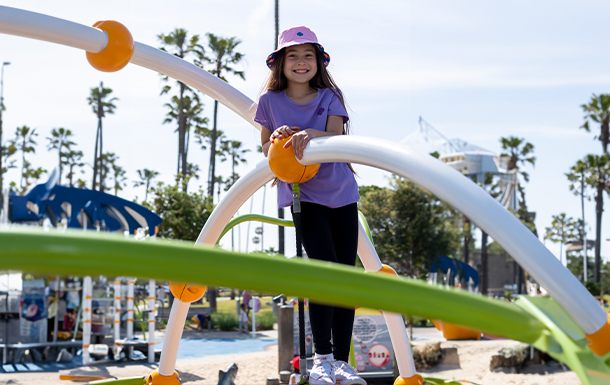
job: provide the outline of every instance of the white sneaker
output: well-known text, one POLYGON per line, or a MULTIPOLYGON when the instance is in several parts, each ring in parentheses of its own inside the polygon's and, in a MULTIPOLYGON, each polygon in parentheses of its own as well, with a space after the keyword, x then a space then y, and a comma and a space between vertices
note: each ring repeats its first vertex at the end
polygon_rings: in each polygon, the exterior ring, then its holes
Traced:
POLYGON ((335 384, 335 363, 334 358, 332 353, 325 355, 319 355, 316 353, 314 357, 314 364, 312 369, 309 374, 309 385, 326 385, 335 384))
POLYGON ((367 384, 365 380, 359 376, 354 368, 346 362, 340 360, 335 362, 335 371, 337 384, 346 385, 365 385, 367 384))

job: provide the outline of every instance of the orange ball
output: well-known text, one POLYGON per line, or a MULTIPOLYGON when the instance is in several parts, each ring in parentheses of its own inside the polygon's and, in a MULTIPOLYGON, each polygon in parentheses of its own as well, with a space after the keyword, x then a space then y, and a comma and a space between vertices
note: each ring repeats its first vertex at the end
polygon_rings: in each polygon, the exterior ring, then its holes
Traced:
POLYGON ((162 376, 156 368, 146 379, 146 385, 180 385, 181 381, 179 375, 176 371, 170 376, 162 376))
POLYGON ((208 287, 198 285, 170 282, 169 286, 172 293, 176 298, 185 303, 191 303, 196 301, 202 298, 206 291, 208 287))
POLYGON ((132 58, 135 48, 133 37, 127 28, 122 23, 110 20, 108 21, 99 21, 92 25, 94 27, 106 31, 108 38, 108 43, 105 49, 98 53, 86 52, 86 56, 89 63, 96 69, 103 72, 114 72, 118 71, 126 66, 132 58))
POLYGON ((269 148, 268 155, 269 166, 276 177, 282 181, 288 183, 303 183, 314 177, 320 168, 320 164, 317 164, 305 166, 299 163, 296 158, 292 146, 286 148, 282 148, 289 139, 289 138, 275 139, 269 148))
POLYGON ((424 380, 422 376, 418 374, 416 374, 411 377, 408 378, 398 377, 395 381, 393 385, 422 385, 424 384, 424 380))
POLYGON ((383 264, 381 269, 377 272, 379 273, 396 276, 398 276, 398 275, 394 269, 390 266, 389 265, 383 264))

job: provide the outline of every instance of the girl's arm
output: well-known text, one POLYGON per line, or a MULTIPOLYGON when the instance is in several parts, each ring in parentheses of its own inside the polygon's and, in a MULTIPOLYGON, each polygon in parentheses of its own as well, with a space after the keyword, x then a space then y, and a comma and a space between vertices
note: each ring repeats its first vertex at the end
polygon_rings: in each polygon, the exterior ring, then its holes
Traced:
POLYGON ((294 150, 295 156, 298 159, 302 159, 303 152, 308 142, 313 138, 331 136, 343 134, 343 116, 331 115, 327 117, 326 131, 321 131, 309 128, 296 133, 288 140, 284 146, 285 149, 292 145, 294 150))

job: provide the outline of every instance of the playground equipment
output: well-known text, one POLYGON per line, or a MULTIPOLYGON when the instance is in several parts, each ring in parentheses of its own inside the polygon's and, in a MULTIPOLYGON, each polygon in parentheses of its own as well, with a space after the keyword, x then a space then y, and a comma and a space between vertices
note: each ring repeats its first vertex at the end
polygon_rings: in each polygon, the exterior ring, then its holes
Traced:
MULTIPOLYGON (((206 291, 194 283, 248 288, 270 292, 281 292, 331 304, 377 308, 389 312, 385 322, 401 322, 399 314, 408 313, 441 320, 529 343, 570 365, 585 384, 606 384, 610 378, 610 326, 607 315, 583 286, 542 244, 527 228, 485 192, 462 175, 434 158, 417 155, 407 147, 379 139, 351 136, 315 138, 309 144, 300 163, 306 165, 327 162, 350 162, 363 164, 389 171, 417 183, 465 214, 504 248, 544 287, 554 300, 521 297, 514 306, 460 291, 447 290, 385 274, 364 274, 356 269, 343 266, 330 266, 314 261, 290 261, 272 257, 244 255, 204 247, 216 243, 226 224, 248 197, 273 178, 267 159, 262 160, 233 186, 211 215, 196 243, 202 247, 187 247, 179 243, 157 244, 117 239, 108 236, 66 235, 20 232, 0 232, 0 260, 6 268, 42 272, 86 275, 89 271, 114 276, 126 274, 192 283, 182 287, 182 293, 189 294, 173 302, 164 346, 158 371, 147 378, 135 378, 131 383, 180 384, 175 368, 177 348, 190 302, 206 291)), ((114 49, 117 40, 132 38, 123 31, 120 36, 60 19, 7 7, 0 7, 0 32, 54 42, 96 53, 114 49)), ((203 70, 176 57, 135 41, 130 62, 170 76, 204 92, 227 106, 257 128, 252 119, 256 104, 230 86, 203 70)), ((422 384, 422 378, 415 373, 403 325, 394 325, 391 334, 397 357, 400 376, 394 384, 422 384)), ((366 236, 366 229, 360 225, 358 252, 367 271, 384 273, 373 246, 366 236)))

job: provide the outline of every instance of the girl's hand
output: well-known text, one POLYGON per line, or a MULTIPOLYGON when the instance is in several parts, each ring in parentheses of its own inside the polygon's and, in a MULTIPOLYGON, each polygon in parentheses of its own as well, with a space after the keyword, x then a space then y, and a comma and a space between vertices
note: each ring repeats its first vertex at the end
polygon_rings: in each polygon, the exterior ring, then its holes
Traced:
POLYGON ((316 130, 310 128, 293 134, 291 138, 287 141, 283 148, 287 148, 292 146, 294 151, 295 157, 300 160, 303 156, 303 152, 307 144, 312 138, 316 138, 321 131, 316 130))
POLYGON ((288 138, 289 137, 300 130, 300 128, 294 126, 290 127, 286 125, 283 125, 275 130, 271 135, 269 140, 273 143, 276 139, 288 138))

